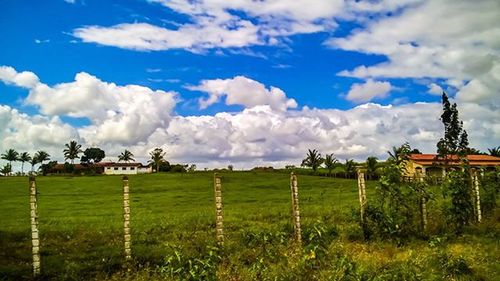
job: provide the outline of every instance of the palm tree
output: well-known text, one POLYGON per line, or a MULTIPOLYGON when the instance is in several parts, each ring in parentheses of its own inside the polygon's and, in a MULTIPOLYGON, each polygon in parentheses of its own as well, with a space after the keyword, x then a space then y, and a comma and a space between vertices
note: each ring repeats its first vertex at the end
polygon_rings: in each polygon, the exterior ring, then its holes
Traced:
POLYGON ((316 149, 312 150, 309 149, 307 155, 306 153, 306 157, 302 162, 302 166, 312 167, 314 173, 316 173, 317 168, 322 164, 324 160, 321 156, 321 155, 316 149))
POLYGON ((328 176, 331 176, 331 172, 334 168, 338 161, 334 156, 333 152, 332 154, 328 154, 325 156, 324 163, 325 166, 328 170, 328 176))
POLYGON ((41 151, 36 152, 33 158, 36 158, 37 162, 43 164, 44 161, 46 161, 50 160, 50 156, 47 152, 43 151, 39 150, 41 151))
POLYGON ((121 161, 127 162, 134 161, 136 160, 132 157, 134 156, 130 151, 126 150, 125 151, 121 153, 118 157, 118 161, 120 162, 121 161))
POLYGON ((390 161, 398 165, 407 160, 411 150, 410 146, 408 142, 407 142, 402 145, 403 146, 398 147, 394 146, 392 147, 392 151, 387 151, 389 155, 389 157, 388 161, 390 161))
POLYGON ((74 159, 75 159, 79 158, 78 154, 83 152, 81 149, 82 146, 75 141, 73 140, 66 144, 65 145, 66 148, 63 151, 65 158, 65 160, 69 159, 71 160, 71 164, 74 164, 74 159))
POLYGON ((159 165, 166 160, 163 159, 166 153, 165 151, 164 153, 162 148, 156 148, 150 152, 151 159, 149 162, 149 163, 153 163, 156 167, 156 172, 159 172, 159 165))
POLYGON ((3 159, 9 161, 9 164, 11 168, 12 166, 12 161, 18 161, 19 153, 13 149, 10 149, 5 152, 5 153, 1 155, 1 159, 3 159))
POLYGON ((35 154, 31 159, 29 162, 31 165, 31 173, 35 172, 34 171, 34 166, 39 163, 39 161, 37 157, 37 154, 35 154))
POLYGON ((489 148, 488 151, 491 156, 500 157, 500 146, 497 147, 489 148))
POLYGON ((367 174, 370 180, 375 175, 375 171, 377 167, 378 161, 377 163, 378 158, 376 157, 371 156, 367 158, 366 162, 367 170, 367 174))
POLYGON ((21 172, 23 175, 24 173, 24 163, 27 162, 31 161, 32 158, 31 157, 28 152, 24 152, 20 154, 18 160, 22 163, 21 172))
POLYGON ((346 178, 350 178, 352 174, 356 173, 355 172, 355 164, 353 160, 351 159, 346 159, 346 161, 344 165, 345 173, 346 178))

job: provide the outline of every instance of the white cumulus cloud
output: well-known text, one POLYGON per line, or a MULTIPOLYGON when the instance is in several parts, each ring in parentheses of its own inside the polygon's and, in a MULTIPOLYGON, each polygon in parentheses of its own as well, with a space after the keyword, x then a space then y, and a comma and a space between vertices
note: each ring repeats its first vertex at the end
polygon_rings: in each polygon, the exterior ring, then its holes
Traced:
POLYGON ((391 90, 392 86, 389 82, 383 82, 375 81, 369 78, 365 83, 361 84, 356 83, 352 85, 345 99, 352 101, 360 103, 367 102, 372 100, 376 98, 382 98, 386 97, 391 90))
MULTIPOLYGON (((500 26, 498 22, 500 15, 500 2, 495 0, 469 1, 436 0, 434 1, 418 1, 399 10, 394 10, 392 16, 379 17, 361 22, 362 28, 355 29, 350 35, 342 38, 331 38, 324 43, 329 47, 371 54, 386 55, 387 61, 373 65, 361 65, 351 70, 340 71, 339 75, 363 78, 437 78, 444 79, 448 85, 459 89, 459 100, 480 102, 493 106, 498 103, 500 87, 498 80, 498 70, 500 66, 500 26)), ((437 92, 437 88, 433 87, 433 92, 437 92)))
POLYGON ((260 82, 241 76, 237 76, 231 79, 225 79, 205 80, 201 81, 200 85, 194 86, 189 86, 187 89, 205 92, 210 96, 206 99, 200 98, 199 100, 200 108, 205 108, 219 101, 224 96, 227 105, 243 105, 246 107, 251 107, 259 105, 269 105, 271 109, 284 111, 289 108, 296 108, 298 103, 293 99, 288 99, 285 93, 280 89, 272 86, 268 89, 260 82))

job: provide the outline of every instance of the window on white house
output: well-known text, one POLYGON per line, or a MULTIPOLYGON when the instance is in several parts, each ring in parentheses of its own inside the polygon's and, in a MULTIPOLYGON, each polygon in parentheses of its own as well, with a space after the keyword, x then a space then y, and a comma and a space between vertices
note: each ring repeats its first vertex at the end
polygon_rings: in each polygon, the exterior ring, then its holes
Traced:
POLYGON ((114 170, 118 170, 118 167, 114 167, 114 170))
POLYGON ((130 170, 135 170, 135 167, 131 167, 130 170))
POLYGON ((126 170, 126 167, 122 167, 122 170, 126 170))

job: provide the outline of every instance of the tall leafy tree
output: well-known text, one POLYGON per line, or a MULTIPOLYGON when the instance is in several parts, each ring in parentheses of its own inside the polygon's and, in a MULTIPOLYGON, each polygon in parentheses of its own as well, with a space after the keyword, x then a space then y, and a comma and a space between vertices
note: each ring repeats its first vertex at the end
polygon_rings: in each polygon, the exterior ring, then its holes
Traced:
POLYGON ((442 99, 443 112, 440 118, 444 126, 444 137, 440 139, 437 145, 437 150, 439 157, 445 160, 445 165, 447 164, 447 160, 450 155, 459 155, 464 156, 467 154, 469 142, 467 132, 463 128, 463 122, 459 118, 458 111, 456 103, 451 104, 448 97, 445 92, 443 92, 442 99))
POLYGON ((85 164, 93 164, 98 163, 104 159, 105 157, 105 153, 102 149, 95 147, 91 148, 88 148, 84 151, 80 161, 85 164))
POLYGON ((166 151, 165 153, 162 148, 155 148, 149 153, 151 157, 151 160, 148 162, 154 164, 156 167, 156 172, 159 172, 159 167, 161 163, 165 161, 164 156, 166 155, 166 151))
POLYGON ((328 170, 328 175, 331 176, 331 172, 335 167, 335 166, 338 162, 339 161, 335 158, 333 153, 331 154, 329 154, 325 155, 324 164, 325 166, 328 170))
POLYGON ((82 146, 75 141, 73 140, 66 144, 65 145, 66 148, 63 151, 65 159, 66 160, 68 160, 68 158, 71 162, 71 164, 74 164, 74 159, 75 159, 79 158, 79 154, 83 152, 81 149, 82 146))
POLYGON ((22 164, 21 169, 21 173, 24 174, 24 163, 27 162, 31 161, 32 158, 31 157, 28 152, 24 152, 20 154, 18 159, 22 164))
POLYGON ((367 174, 370 180, 371 179, 372 179, 375 174, 375 173, 377 166, 378 162, 378 158, 373 156, 371 156, 367 158, 366 163, 367 170, 367 174))
POLYGON ((126 162, 135 161, 134 156, 130 151, 126 150, 125 151, 121 153, 118 157, 118 161, 120 162, 121 161, 126 162))
POLYGON ((302 166, 304 166, 312 168, 314 173, 316 173, 318 166, 319 168, 324 161, 324 160, 321 156, 321 154, 315 149, 311 150, 309 149, 307 155, 306 153, 306 157, 302 162, 302 166))
POLYGON ((19 153, 13 149, 9 149, 3 154, 1 156, 2 159, 9 161, 9 163, 12 167, 12 162, 14 161, 18 161, 19 153))

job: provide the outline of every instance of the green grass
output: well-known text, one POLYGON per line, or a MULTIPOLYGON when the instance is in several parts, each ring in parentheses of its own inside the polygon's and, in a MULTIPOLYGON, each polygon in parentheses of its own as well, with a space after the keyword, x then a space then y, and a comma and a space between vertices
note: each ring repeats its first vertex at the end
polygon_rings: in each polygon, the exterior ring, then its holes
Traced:
MULTIPOLYGON (((289 177, 286 173, 272 172, 222 172, 224 216, 226 243, 214 268, 220 280, 254 280, 275 277, 282 280, 332 280, 350 277, 371 280, 410 279, 416 275, 417 279, 439 280, 445 277, 448 267, 439 265, 440 254, 449 253, 452 269, 462 256, 472 272, 462 275, 449 275, 454 278, 494 280, 495 276, 500 276, 498 215, 494 215, 481 226, 470 228, 464 236, 448 239, 439 233, 439 219, 429 219, 440 244, 417 239, 402 247, 389 241, 364 242, 357 222, 358 194, 355 180, 299 175, 299 196, 302 221, 306 243, 303 251, 292 242, 289 177), (320 245, 313 251, 319 255, 312 258, 310 247, 320 245), (318 229, 322 237, 312 236, 318 229)), ((122 182, 119 176, 64 177, 49 176, 37 178, 40 229, 42 248, 42 279, 85 280, 91 279, 142 280, 185 277, 189 275, 166 274, 165 270, 175 266, 165 262, 166 257, 173 257, 176 251, 184 257, 176 266, 180 268, 192 261, 208 258, 208 246, 215 246, 214 215, 213 173, 198 172, 189 174, 159 174, 130 176, 132 244, 134 260, 129 271, 123 268, 122 239, 122 182)), ((31 262, 28 179, 24 177, 0 177, 0 280, 31 279, 31 262)), ((376 183, 368 181, 367 186, 369 200, 376 183)), ((432 203, 430 213, 436 216, 440 214, 438 204, 432 210, 432 203)), ((212 270, 208 261, 204 268, 192 271, 212 270)))

